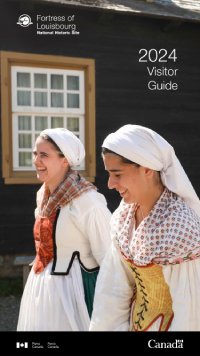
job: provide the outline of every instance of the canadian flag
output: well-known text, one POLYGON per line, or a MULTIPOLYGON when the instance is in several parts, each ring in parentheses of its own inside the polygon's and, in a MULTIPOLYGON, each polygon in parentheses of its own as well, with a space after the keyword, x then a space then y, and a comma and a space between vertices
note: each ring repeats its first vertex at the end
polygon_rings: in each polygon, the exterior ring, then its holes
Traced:
POLYGON ((28 348, 28 342, 17 342, 16 344, 16 348, 28 348))

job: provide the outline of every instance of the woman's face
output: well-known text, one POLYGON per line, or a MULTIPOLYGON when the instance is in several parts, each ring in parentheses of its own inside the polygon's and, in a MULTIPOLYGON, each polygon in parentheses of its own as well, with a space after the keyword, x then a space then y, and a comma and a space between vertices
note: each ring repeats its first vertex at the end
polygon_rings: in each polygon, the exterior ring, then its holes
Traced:
POLYGON ((36 168, 37 177, 40 181, 45 182, 48 186, 52 193, 55 189, 61 182, 63 180, 66 173, 69 169, 69 164, 65 157, 61 157, 56 149, 54 145, 40 137, 38 137, 35 143, 35 146, 33 152, 33 162, 36 168))
POLYGON ((110 153, 106 153, 103 158, 105 169, 109 173, 108 186, 109 189, 116 189, 119 193, 126 203, 142 203, 147 187, 145 177, 145 171, 144 167, 139 167, 133 164, 125 163, 122 161, 120 157, 114 154, 110 153))

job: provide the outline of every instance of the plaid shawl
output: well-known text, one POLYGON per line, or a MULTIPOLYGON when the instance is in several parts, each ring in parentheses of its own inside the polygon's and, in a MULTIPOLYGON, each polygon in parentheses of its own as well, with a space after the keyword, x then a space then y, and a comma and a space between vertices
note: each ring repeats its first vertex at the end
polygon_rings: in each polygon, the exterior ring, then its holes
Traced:
POLYGON ((66 205, 86 191, 93 189, 97 189, 92 183, 88 182, 85 178, 80 176, 75 170, 68 172, 66 177, 51 195, 49 190, 45 183, 42 185, 40 193, 42 197, 39 204, 39 215, 44 217, 48 217, 55 211, 59 208, 66 205))

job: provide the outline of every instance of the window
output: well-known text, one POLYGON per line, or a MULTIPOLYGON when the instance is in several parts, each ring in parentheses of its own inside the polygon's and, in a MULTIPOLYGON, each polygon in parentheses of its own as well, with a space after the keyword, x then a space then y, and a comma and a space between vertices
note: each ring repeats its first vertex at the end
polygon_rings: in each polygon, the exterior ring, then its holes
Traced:
MULTIPOLYGON (((72 131, 85 145, 84 134, 85 108, 84 75, 83 71, 47 69, 33 68, 12 66, 11 70, 12 96, 12 124, 13 146, 13 167, 15 171, 35 170, 32 161, 32 150, 35 140, 41 131, 47 128, 64 127, 72 131)), ((84 171, 85 165, 84 163, 78 168, 84 171)))
POLYGON ((34 55, 5 52, 1 52, 2 98, 2 146, 3 176, 5 179, 5 183, 15 183, 21 184, 38 182, 35 175, 35 171, 32 161, 32 151, 35 140, 41 131, 47 128, 63 127, 67 128, 80 138, 84 145, 86 150, 86 157, 79 169, 84 176, 93 182, 95 175, 95 142, 94 67, 94 61, 90 59, 71 58, 67 57, 34 55))

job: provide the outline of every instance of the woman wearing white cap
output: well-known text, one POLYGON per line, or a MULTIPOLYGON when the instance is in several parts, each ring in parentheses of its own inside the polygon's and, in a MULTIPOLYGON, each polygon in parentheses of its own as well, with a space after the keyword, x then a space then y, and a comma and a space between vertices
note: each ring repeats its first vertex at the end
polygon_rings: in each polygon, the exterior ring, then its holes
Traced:
POLYGON ((93 304, 94 290, 99 267, 107 249, 110 244, 109 226, 111 214, 107 207, 105 197, 97 192, 95 186, 79 175, 72 167, 78 166, 84 158, 85 150, 80 140, 67 129, 58 128, 43 130, 36 141, 34 151, 34 162, 37 173, 37 178, 44 183, 37 194, 37 201, 36 218, 34 228, 34 235, 36 251, 36 256, 24 290, 21 303, 17 331, 88 331, 93 304))
POLYGON ((200 310, 199 306, 200 292, 200 202, 184 170, 176 156, 173 147, 163 138, 151 129, 136 125, 125 125, 117 131, 107 136, 103 143, 103 157, 105 168, 109 172, 108 187, 117 190, 123 199, 114 213, 111 222, 112 247, 103 262, 96 287, 90 330, 137 331, 200 331, 200 310))

